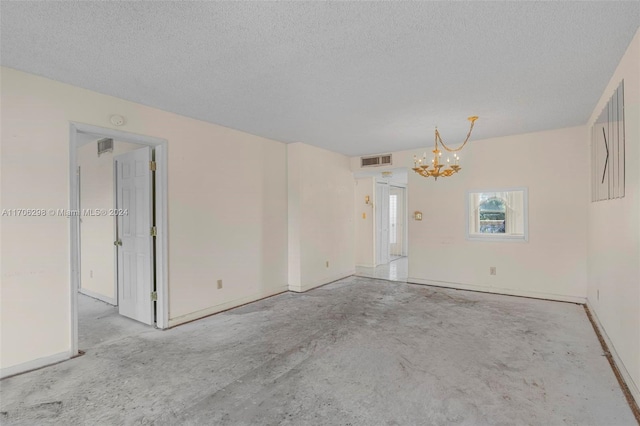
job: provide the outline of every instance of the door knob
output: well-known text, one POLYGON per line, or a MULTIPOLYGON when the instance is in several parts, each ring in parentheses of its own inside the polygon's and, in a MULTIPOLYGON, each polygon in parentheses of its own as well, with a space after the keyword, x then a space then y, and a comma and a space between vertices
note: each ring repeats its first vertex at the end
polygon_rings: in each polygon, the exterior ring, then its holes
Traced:
POLYGON ((118 246, 122 246, 122 241, 118 239, 119 240, 114 241, 114 245, 118 246))

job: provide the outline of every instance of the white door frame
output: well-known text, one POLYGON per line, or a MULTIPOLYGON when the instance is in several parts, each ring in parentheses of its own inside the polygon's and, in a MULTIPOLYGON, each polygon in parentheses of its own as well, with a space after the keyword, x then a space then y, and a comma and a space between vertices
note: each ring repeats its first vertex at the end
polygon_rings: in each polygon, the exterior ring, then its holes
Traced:
MULTIPOLYGON (((77 172, 78 162, 77 149, 80 145, 78 134, 94 134, 96 138, 107 137, 126 142, 154 147, 156 167, 155 201, 157 236, 156 241, 155 269, 157 298, 156 311, 157 315, 156 326, 161 329, 168 328, 169 313, 168 308, 168 203, 167 195, 168 184, 167 150, 168 140, 75 122, 70 122, 69 174, 70 178, 70 208, 71 212, 77 212, 79 207, 78 178, 77 172)), ((78 355, 78 315, 77 296, 80 284, 79 215, 71 214, 70 219, 71 262, 70 267, 71 276, 70 291, 71 321, 70 337, 72 357, 78 355)))

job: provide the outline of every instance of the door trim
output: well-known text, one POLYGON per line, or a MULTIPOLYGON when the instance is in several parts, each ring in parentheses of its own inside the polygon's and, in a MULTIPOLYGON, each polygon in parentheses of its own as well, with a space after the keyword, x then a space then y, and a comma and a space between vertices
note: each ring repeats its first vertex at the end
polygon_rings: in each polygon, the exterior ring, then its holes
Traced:
MULTIPOLYGON (((155 152, 156 172, 155 205, 157 234, 156 241, 155 268, 157 297, 156 312, 156 326, 162 329, 169 328, 168 277, 168 169, 167 140, 154 137, 137 134, 75 122, 70 122, 69 178, 70 184, 70 211, 77 211, 79 207, 77 165, 78 167, 77 148, 81 145, 77 134, 90 134, 98 137, 108 137, 126 142, 134 143, 153 147, 155 152)), ((78 322, 77 295, 80 285, 79 215, 70 215, 70 243, 71 248, 70 269, 70 300, 71 316, 70 339, 71 344, 70 357, 78 355, 78 322)))

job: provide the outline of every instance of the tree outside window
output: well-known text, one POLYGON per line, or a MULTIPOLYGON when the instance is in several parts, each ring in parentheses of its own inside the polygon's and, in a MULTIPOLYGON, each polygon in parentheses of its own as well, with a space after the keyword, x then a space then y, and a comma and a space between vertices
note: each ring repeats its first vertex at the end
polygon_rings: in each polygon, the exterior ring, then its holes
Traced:
POLYGON ((505 233, 505 216, 506 208, 504 200, 497 198, 492 198, 481 203, 478 210, 480 224, 479 229, 479 233, 505 233))

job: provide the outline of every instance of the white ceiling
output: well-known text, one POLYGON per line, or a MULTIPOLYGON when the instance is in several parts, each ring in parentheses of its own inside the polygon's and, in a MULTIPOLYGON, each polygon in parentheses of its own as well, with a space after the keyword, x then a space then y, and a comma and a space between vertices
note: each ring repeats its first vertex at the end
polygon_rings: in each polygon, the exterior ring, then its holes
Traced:
POLYGON ((466 135, 468 115, 479 115, 473 140, 584 124, 640 23, 640 2, 178 2, 1 2, 0 64, 118 97, 285 142, 303 142, 352 156, 409 149, 433 143, 433 127, 439 125, 444 141, 454 143, 466 135))

